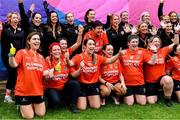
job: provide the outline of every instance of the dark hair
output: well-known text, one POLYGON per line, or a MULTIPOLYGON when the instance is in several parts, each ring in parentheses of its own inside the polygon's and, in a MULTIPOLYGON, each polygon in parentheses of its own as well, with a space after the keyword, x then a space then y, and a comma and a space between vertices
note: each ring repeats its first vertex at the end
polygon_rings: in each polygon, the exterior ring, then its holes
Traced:
MULTIPOLYGON (((83 43, 84 46, 87 46, 88 41, 90 40, 94 41, 95 44, 95 41, 93 39, 89 38, 87 39, 85 39, 83 43)), ((95 54, 93 52, 92 57, 92 61, 94 65, 96 62, 95 54)))
POLYGON ((102 49, 102 50, 106 50, 107 46, 111 45, 112 47, 112 45, 108 43, 109 44, 105 44, 102 49))
POLYGON ((153 35, 149 38, 148 43, 153 41, 155 39, 153 38, 158 38, 161 42, 161 38, 157 35, 153 35))
POLYGON ((96 10, 93 9, 88 9, 85 14, 84 19, 87 25, 88 21, 88 17, 87 17, 89 13, 89 12, 94 11, 96 10))
POLYGON ((50 11, 48 15, 48 17, 47 24, 50 25, 51 25, 51 21, 52 23, 51 19, 51 15, 52 13, 56 13, 57 17, 57 21, 56 25, 59 24, 59 20, 58 13, 55 11, 50 11))
POLYGON ((61 37, 63 38, 58 38, 58 42, 62 41, 60 40, 64 40, 68 41, 69 40, 65 37, 61 37))
POLYGON ((138 39, 139 41, 139 37, 136 35, 129 35, 128 38, 127 42, 128 41, 129 42, 133 39, 138 39))
POLYGON ((123 11, 120 13, 120 17, 122 17, 122 14, 126 12, 127 14, 128 12, 127 11, 123 11))
POLYGON ((103 25, 101 21, 97 20, 93 22, 93 27, 94 29, 99 26, 102 26, 103 28, 103 25))
POLYGON ((38 14, 42 15, 38 12, 34 12, 32 15, 32 18, 33 20, 36 14, 38 14))
POLYGON ((26 49, 30 49, 30 45, 28 43, 33 36, 35 35, 39 35, 40 38, 40 33, 38 32, 32 32, 30 33, 29 33, 26 39, 26 49))
POLYGON ((72 14, 73 16, 75 15, 71 12, 69 12, 65 14, 65 18, 67 21, 67 16, 68 14, 72 14))
POLYGON ((52 26, 51 21, 52 23, 51 19, 51 15, 52 13, 56 13, 57 15, 57 22, 55 26, 55 27, 58 32, 62 32, 62 28, 59 22, 59 20, 58 15, 56 11, 51 11, 51 13, 50 11, 48 15, 47 26, 47 30, 51 32, 53 31, 52 28, 52 26))
POLYGON ((180 44, 175 44, 173 47, 173 52, 175 56, 177 49, 177 48, 180 44))

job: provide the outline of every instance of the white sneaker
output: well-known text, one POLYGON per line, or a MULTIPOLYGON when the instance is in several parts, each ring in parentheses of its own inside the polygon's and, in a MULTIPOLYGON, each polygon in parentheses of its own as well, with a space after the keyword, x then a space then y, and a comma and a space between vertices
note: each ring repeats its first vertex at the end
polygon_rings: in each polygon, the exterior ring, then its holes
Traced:
POLYGON ((5 96, 4 98, 4 102, 11 103, 15 102, 13 101, 11 96, 5 96))
POLYGON ((118 105, 120 104, 119 99, 118 97, 112 97, 114 101, 115 104, 118 105))
POLYGON ((105 104, 105 98, 102 98, 101 101, 101 105, 104 106, 105 104))

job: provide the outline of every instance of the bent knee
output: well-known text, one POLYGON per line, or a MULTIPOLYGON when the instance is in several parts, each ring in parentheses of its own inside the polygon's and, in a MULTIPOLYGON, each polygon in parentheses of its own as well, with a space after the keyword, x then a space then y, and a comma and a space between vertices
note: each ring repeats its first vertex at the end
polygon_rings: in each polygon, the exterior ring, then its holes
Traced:
POLYGON ((33 119, 34 118, 34 114, 25 114, 21 113, 22 117, 25 119, 33 119))
POLYGON ((138 104, 143 106, 146 105, 146 101, 141 101, 137 102, 138 104))
POLYGON ((169 76, 164 76, 162 79, 162 84, 168 85, 173 84, 173 79, 169 76))
POLYGON ((39 111, 35 113, 37 116, 42 117, 45 115, 45 111, 39 112, 41 111, 39 111))
POLYGON ((90 105, 91 108, 95 109, 99 109, 100 107, 100 105, 90 105))

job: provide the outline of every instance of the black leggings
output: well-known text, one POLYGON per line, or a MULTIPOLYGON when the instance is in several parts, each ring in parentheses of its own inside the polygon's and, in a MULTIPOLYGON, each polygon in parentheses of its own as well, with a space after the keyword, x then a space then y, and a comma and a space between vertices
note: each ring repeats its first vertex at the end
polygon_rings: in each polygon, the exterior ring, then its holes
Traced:
POLYGON ((52 88, 49 88, 45 90, 45 98, 47 98, 48 106, 50 108, 58 108, 62 103, 62 98, 66 97, 68 94, 70 97, 69 101, 71 105, 72 104, 76 104, 77 103, 77 99, 79 95, 80 91, 80 87, 79 82, 75 80, 72 80, 70 81, 66 84, 65 84, 64 88, 60 91, 56 89, 52 88))
POLYGON ((17 77, 17 69, 15 68, 10 67, 8 60, 8 57, 2 56, 2 60, 4 64, 7 69, 8 73, 8 78, 6 86, 6 90, 7 89, 11 90, 15 88, 16 81, 17 77))

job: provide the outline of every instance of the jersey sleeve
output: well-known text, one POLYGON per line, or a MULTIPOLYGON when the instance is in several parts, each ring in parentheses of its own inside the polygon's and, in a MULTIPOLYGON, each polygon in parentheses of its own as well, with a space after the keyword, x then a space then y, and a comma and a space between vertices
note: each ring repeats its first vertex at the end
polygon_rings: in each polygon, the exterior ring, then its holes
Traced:
POLYGON ((104 64, 106 61, 108 59, 100 55, 97 55, 97 56, 99 60, 99 64, 104 64))
POLYGON ((172 58, 169 60, 168 61, 166 64, 166 70, 171 70, 172 69, 174 65, 173 66, 173 62, 172 58))
POLYGON ((169 46, 165 47, 163 47, 162 50, 164 55, 167 56, 169 54, 170 50, 169 46))
POLYGON ((71 60, 76 66, 79 62, 80 64, 80 55, 75 55, 71 60))
POLYGON ((146 49, 144 49, 143 52, 143 58, 144 62, 148 63, 150 60, 152 56, 152 54, 146 49))
POLYGON ((105 45, 109 43, 108 38, 106 33, 104 32, 103 36, 104 44, 105 45))
POLYGON ((21 63, 22 63, 23 55, 23 50, 19 50, 16 54, 15 56, 15 60, 18 65, 21 63))

